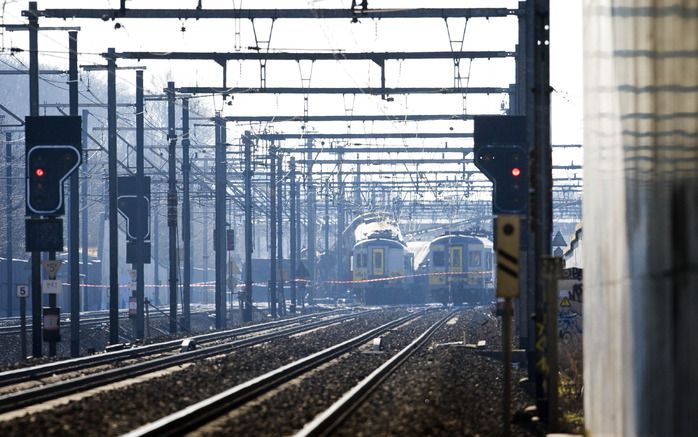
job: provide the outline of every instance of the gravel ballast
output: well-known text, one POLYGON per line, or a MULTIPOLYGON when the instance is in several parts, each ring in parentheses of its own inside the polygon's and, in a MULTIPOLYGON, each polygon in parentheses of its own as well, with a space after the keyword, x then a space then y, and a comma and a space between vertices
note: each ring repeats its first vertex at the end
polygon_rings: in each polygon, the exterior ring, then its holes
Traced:
MULTIPOLYGON (((480 356, 475 350, 442 344, 462 340, 466 332, 480 340, 487 340, 489 350, 494 345, 501 345, 498 323, 494 318, 483 324, 483 316, 473 309, 460 313, 457 323, 447 324, 437 332, 429 347, 422 348, 385 381, 342 425, 335 435, 346 436, 411 436, 415 435, 446 436, 466 435, 471 436, 496 436, 502 433, 502 365, 500 361, 480 356)), ((533 402, 515 383, 512 389, 512 412, 519 410, 533 402)), ((537 435, 526 429, 512 424, 512 436, 537 435)), ((514 382, 525 376, 525 372, 516 370, 512 372, 514 382)))
POLYGON ((92 436, 118 435, 178 410, 266 372, 357 335, 405 314, 406 310, 385 310, 300 336, 272 341, 260 346, 238 350, 223 357, 198 362, 180 372, 175 372, 137 384, 114 390, 101 392, 81 400, 58 406, 49 411, 25 416, 5 422, 0 422, 0 435, 73 435, 92 436))

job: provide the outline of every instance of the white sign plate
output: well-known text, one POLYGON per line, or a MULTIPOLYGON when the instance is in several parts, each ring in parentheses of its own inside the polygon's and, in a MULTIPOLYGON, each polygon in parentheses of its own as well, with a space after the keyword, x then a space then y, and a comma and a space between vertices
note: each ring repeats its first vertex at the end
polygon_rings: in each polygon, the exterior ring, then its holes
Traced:
POLYGON ((29 295, 29 289, 28 285, 22 285, 17 285, 16 288, 16 294, 18 298, 27 298, 29 295))
POLYGON ((58 280, 42 280, 42 292, 45 294, 62 294, 62 283, 58 280))
POLYGON ((137 288, 137 270, 131 270, 129 271, 131 282, 131 288, 132 290, 136 290, 137 288))

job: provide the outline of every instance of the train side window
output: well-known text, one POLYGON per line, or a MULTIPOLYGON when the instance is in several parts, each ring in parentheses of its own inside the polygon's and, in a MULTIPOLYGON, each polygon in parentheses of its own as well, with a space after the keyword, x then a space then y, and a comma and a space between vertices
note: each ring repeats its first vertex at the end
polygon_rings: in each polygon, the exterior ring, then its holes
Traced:
POLYGON ((367 262, 367 255, 368 254, 364 253, 361 255, 362 259, 362 265, 363 267, 367 267, 368 263, 367 262))
POLYGON ((433 252, 433 265, 436 267, 443 267, 445 264, 445 253, 442 251, 437 251, 433 252))

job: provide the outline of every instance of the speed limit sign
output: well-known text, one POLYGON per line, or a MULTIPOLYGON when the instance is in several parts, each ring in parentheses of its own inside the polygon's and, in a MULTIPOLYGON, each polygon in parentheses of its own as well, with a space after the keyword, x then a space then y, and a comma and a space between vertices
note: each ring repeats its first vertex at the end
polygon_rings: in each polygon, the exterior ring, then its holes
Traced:
POLYGON ((17 285, 16 288, 16 294, 18 298, 27 298, 29 295, 29 289, 28 285, 17 285))

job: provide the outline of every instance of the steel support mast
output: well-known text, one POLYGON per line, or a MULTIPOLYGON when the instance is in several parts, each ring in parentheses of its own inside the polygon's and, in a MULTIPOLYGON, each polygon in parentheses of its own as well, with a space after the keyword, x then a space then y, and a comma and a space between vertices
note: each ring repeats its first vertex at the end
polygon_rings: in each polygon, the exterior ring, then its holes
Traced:
POLYGON ((182 229, 183 251, 183 274, 182 301, 183 327, 187 332, 191 329, 190 311, 191 295, 191 260, 192 256, 191 243, 191 214, 190 191, 190 160, 189 99, 182 99, 182 182, 183 186, 182 197, 182 229))
POLYGON ((178 271, 177 246, 177 202, 176 179, 176 145, 177 139, 175 121, 175 99, 174 82, 168 82, 167 96, 168 100, 168 176, 167 213, 169 237, 169 308, 169 330, 171 334, 177 333, 177 275, 178 271))
POLYGON ((246 131, 243 136, 244 158, 244 177, 245 181, 244 194, 244 203, 245 209, 244 222, 245 244, 245 295, 243 301, 242 314, 244 322, 252 322, 252 289, 253 285, 252 278, 252 257, 253 249, 252 226, 252 148, 252 141, 250 132, 246 131))

